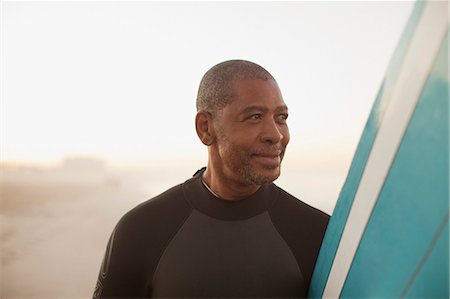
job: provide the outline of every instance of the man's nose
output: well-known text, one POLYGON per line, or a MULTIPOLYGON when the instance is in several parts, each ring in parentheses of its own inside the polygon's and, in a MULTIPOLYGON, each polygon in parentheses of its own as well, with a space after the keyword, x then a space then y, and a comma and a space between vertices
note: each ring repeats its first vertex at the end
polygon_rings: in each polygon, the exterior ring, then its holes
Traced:
POLYGON ((279 124, 277 124, 275 120, 270 120, 265 123, 263 130, 261 134, 261 140, 265 143, 276 144, 280 142, 284 137, 284 136, 281 129, 280 130, 279 124))

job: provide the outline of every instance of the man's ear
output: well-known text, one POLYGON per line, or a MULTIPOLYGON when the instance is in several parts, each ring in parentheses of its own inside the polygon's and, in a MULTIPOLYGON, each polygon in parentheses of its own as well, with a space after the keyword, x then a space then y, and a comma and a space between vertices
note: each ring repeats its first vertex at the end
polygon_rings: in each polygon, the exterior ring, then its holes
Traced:
POLYGON ((214 142, 215 138, 213 123, 213 118, 211 113, 206 111, 199 111, 196 115, 195 121, 196 129, 197 134, 202 143, 208 146, 212 144, 214 142))

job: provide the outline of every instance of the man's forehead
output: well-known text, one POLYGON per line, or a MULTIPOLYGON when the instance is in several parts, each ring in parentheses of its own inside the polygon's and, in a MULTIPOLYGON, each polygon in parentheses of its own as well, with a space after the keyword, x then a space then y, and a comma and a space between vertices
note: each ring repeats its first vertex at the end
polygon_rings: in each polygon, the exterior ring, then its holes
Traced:
POLYGON ((243 80, 234 81, 230 88, 230 95, 232 101, 237 101, 242 102, 264 100, 271 99, 277 101, 283 101, 282 95, 277 83, 277 82, 271 79, 267 80, 257 79, 245 79, 243 80))

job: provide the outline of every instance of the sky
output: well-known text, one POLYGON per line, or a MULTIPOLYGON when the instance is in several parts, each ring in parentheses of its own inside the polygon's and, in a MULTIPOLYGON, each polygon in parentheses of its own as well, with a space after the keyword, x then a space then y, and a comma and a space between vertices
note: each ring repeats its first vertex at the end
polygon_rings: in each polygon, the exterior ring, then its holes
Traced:
POLYGON ((151 167, 157 164, 174 169, 181 165, 192 167, 206 163, 206 149, 197 138, 194 127, 196 91, 202 76, 212 65, 230 59, 247 59, 262 65, 276 78, 290 113, 288 124, 291 132, 291 140, 284 163, 286 174, 280 180, 288 186, 294 186, 297 179, 330 181, 334 194, 315 195, 311 197, 336 196, 342 184, 391 57, 414 4, 408 1, 394 2, 171 2, 101 2, 79 1, 74 2, 2 1, 1 27, 1 146, 2 162, 51 164, 69 156, 85 156, 102 158, 115 167, 151 167))

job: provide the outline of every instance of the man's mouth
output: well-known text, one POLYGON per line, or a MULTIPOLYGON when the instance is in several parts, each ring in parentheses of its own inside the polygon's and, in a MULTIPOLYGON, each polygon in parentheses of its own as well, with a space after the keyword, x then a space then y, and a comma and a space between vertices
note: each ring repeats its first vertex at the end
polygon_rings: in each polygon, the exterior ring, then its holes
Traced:
POLYGON ((279 151, 271 152, 256 153, 252 155, 256 160, 263 164, 273 166, 278 166, 281 162, 281 150, 277 150, 279 151))

